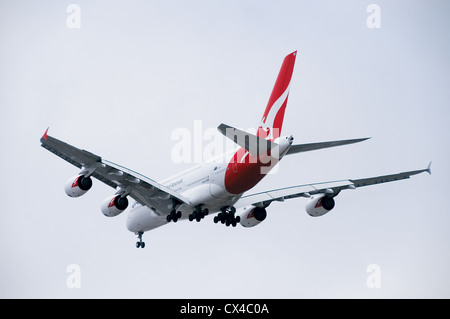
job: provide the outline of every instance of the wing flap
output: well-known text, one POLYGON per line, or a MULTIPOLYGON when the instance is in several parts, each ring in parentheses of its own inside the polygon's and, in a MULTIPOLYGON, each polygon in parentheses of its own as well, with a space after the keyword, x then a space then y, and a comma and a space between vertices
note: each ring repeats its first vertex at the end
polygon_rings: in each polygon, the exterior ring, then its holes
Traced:
POLYGON ((353 179, 330 182, 318 183, 282 188, 244 196, 236 203, 235 207, 238 208, 250 205, 265 207, 274 201, 283 201, 286 199, 301 197, 308 197, 312 195, 323 193, 335 196, 341 191, 347 189, 354 189, 360 187, 407 179, 411 176, 426 172, 431 173, 431 161, 426 169, 416 170, 374 177, 359 179, 353 179))
POLYGON ((145 189, 148 193, 154 192, 155 193, 153 197, 162 197, 161 194, 166 194, 180 200, 180 202, 189 204, 189 201, 181 195, 173 191, 167 187, 143 175, 131 170, 127 168, 106 160, 101 161, 106 164, 106 166, 113 169, 108 172, 109 177, 111 175, 116 176, 112 178, 118 185, 122 187, 140 188, 145 189))
POLYGON ((145 176, 127 168, 103 159, 99 156, 87 151, 75 147, 48 135, 47 131, 41 139, 41 146, 68 162, 77 167, 82 169, 81 173, 94 177, 112 188, 125 190, 130 196, 142 204, 155 208, 161 211, 170 211, 171 207, 176 203, 184 203, 189 204, 189 201, 181 195, 145 176))
POLYGON ((340 181, 337 181, 321 183, 301 185, 277 189, 245 196, 244 196, 238 201, 236 207, 241 207, 250 205, 267 207, 272 201, 284 201, 285 199, 289 199, 301 197, 308 197, 311 195, 328 192, 339 193, 343 189, 353 188, 353 183, 349 180, 344 180, 340 181))

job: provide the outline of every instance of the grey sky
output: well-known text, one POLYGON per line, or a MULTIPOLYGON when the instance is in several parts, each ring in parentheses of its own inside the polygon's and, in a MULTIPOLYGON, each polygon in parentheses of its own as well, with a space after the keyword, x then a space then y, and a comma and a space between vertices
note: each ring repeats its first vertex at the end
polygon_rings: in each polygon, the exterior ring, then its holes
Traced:
POLYGON ((266 298, 342 297, 381 298, 450 297, 449 213, 446 204, 449 154, 449 66, 450 46, 448 14, 450 7, 449 1, 375 1, 381 8, 381 29, 369 29, 366 24, 368 1, 0 1, 0 135, 2 176, 0 238, 0 297, 29 297, 266 298), (293 134, 297 143, 372 136, 371 140, 356 145, 296 155, 282 161, 279 172, 266 178, 252 191, 347 178, 359 178, 423 168, 432 160, 433 175, 422 174, 405 181, 343 192, 336 199, 336 208, 326 216, 311 219, 304 210, 305 198, 270 205, 266 222, 252 229, 228 228, 213 223, 210 217, 199 223, 184 222, 165 226, 145 234, 146 249, 134 249, 135 237, 125 228, 126 213, 110 219, 100 213, 100 203, 115 191, 97 181, 89 193, 75 201, 64 194, 63 185, 78 170, 40 147, 39 139, 49 125, 51 135, 158 180, 190 166, 171 162, 172 130, 181 127, 192 129, 195 121, 201 119, 205 129, 223 123, 244 128, 258 124, 284 56, 296 49, 298 53, 282 134, 293 134), (66 8, 73 2, 81 8, 81 29, 68 29, 66 8), (378 264, 381 271, 381 289, 367 288, 367 265, 378 264), (81 288, 68 289, 66 267, 76 263, 81 269, 81 288))

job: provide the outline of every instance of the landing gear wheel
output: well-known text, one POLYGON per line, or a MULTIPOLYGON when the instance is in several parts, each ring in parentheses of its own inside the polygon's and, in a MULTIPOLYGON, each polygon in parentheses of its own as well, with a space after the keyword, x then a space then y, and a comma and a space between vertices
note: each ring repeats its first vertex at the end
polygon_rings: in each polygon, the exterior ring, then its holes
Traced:
POLYGON ((214 223, 216 223, 220 222, 228 227, 231 225, 231 226, 236 227, 236 226, 240 221, 241 220, 240 216, 235 216, 236 210, 233 206, 227 206, 222 208, 220 213, 216 216, 214 218, 214 223))
POLYGON ((207 208, 203 209, 202 209, 200 205, 198 206, 196 206, 196 210, 191 213, 188 217, 189 221, 191 221, 195 220, 198 222, 200 222, 205 216, 209 214, 209 210, 207 208))
POLYGON ((136 242, 136 248, 145 248, 145 242, 136 242))
POLYGON ((139 240, 140 241, 136 242, 136 248, 144 248, 145 246, 145 242, 142 241, 142 238, 143 232, 140 232, 136 233, 136 234, 139 240))
POLYGON ((173 221, 175 223, 177 222, 179 218, 181 218, 182 213, 180 211, 176 212, 175 210, 172 210, 166 218, 167 222, 173 221))

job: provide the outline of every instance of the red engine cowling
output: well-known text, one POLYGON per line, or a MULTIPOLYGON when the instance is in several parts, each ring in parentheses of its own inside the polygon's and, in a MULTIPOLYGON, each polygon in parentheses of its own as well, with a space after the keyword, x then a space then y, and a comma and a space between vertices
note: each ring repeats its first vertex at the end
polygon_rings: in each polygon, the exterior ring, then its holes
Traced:
POLYGON ((265 208, 256 207, 254 206, 244 208, 238 215, 240 216, 240 224, 245 227, 253 227, 261 223, 267 217, 267 213, 265 209, 265 208))
POLYGON ((64 189, 67 195, 71 197, 78 197, 84 195, 92 186, 92 179, 89 177, 85 177, 82 175, 77 175, 77 176, 70 178, 66 183, 64 189))
POLYGON ((101 210, 104 215, 108 217, 113 217, 118 215, 122 213, 128 206, 128 200, 126 197, 122 197, 119 195, 115 195, 106 199, 105 199, 101 206, 101 210))
POLYGON ((312 197, 306 205, 305 209, 308 214, 313 217, 316 217, 324 215, 330 211, 334 208, 335 204, 334 198, 325 195, 322 195, 318 196, 312 197))

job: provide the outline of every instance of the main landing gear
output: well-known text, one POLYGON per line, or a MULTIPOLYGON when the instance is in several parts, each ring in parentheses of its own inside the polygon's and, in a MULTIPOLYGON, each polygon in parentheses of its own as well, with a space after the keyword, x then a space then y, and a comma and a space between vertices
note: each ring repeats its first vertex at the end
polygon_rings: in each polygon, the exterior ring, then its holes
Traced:
MULTIPOLYGON (((214 217, 214 223, 220 222, 227 226, 231 226, 235 227, 240 221, 240 216, 235 216, 236 210, 233 206, 229 206, 222 208, 220 213, 214 217)), ((195 208, 195 210, 187 217, 191 222, 195 220, 199 222, 209 214, 208 208, 202 209, 200 205, 195 208)), ((168 223, 172 221, 177 222, 181 218, 182 214, 180 211, 172 210, 166 218, 168 223)))
POLYGON ((138 238, 140 240, 136 242, 136 248, 145 248, 145 242, 142 241, 142 238, 143 232, 140 232, 136 233, 136 234, 138 238))
POLYGON ((231 206, 232 207, 226 207, 221 209, 221 211, 218 215, 214 217, 214 223, 218 223, 220 221, 221 223, 226 225, 227 227, 231 225, 234 227, 240 222, 240 216, 235 216, 236 209, 235 208, 231 206))
POLYGON ((198 206, 194 212, 188 216, 189 221, 193 221, 194 219, 198 222, 203 219, 203 218, 209 214, 209 210, 207 208, 203 209, 202 210, 200 206, 198 206))
MULTIPOLYGON (((209 210, 205 208, 206 209, 202 209, 200 208, 202 207, 198 206, 195 211, 191 212, 193 213, 188 216, 189 221, 191 221, 195 220, 198 222, 203 219, 203 218, 209 214, 209 210)), ((181 218, 182 214, 180 211, 172 210, 169 215, 168 214, 166 218, 167 222, 172 222, 170 221, 176 222, 181 218)))
POLYGON ((170 214, 166 216, 167 222, 174 221, 172 222, 177 222, 180 217, 181 219, 182 213, 180 211, 176 212, 176 210, 172 210, 170 214))

